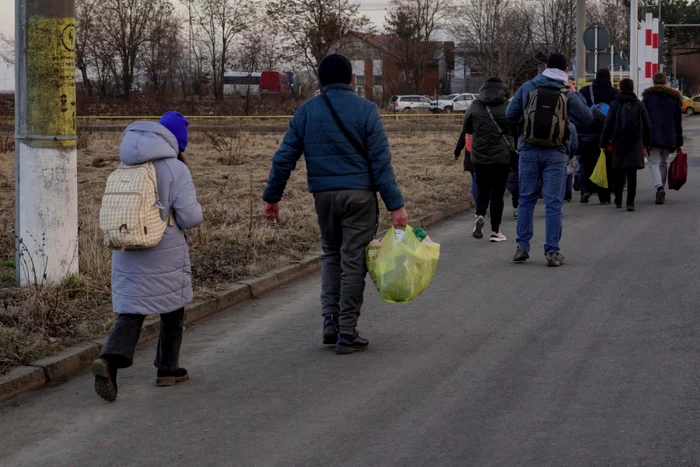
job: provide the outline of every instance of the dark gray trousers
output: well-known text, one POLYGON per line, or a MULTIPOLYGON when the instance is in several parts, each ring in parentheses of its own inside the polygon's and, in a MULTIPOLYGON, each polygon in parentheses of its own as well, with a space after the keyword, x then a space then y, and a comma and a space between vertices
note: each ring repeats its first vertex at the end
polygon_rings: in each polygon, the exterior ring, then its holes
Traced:
POLYGON ((326 320, 333 319, 338 322, 340 334, 354 334, 361 310, 367 271, 365 261, 365 249, 372 240, 376 232, 378 217, 378 202, 375 192, 360 190, 341 190, 313 194, 321 233, 323 253, 322 258, 322 291, 321 295, 322 313, 326 320))
MULTIPOLYGON (((120 314, 102 350, 100 357, 105 359, 117 368, 126 368, 132 366, 134 354, 140 335, 145 316, 138 314, 120 314)), ((185 310, 183 308, 160 316, 160 331, 156 357, 154 364, 159 370, 172 371, 179 369, 179 357, 183 334, 185 310)))

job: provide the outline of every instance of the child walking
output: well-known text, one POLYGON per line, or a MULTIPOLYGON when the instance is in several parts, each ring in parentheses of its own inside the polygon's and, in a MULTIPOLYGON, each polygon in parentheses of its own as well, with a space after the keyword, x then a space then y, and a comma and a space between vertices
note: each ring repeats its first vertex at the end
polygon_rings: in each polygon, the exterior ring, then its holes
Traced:
POLYGON ((184 326, 184 306, 192 300, 191 270, 188 245, 185 230, 194 228, 202 222, 202 208, 198 202, 191 174, 182 155, 188 144, 188 121, 178 112, 167 112, 159 122, 135 122, 126 129, 120 148, 120 160, 123 165, 130 166, 152 162, 155 168, 160 213, 163 222, 173 217, 159 244, 152 248, 114 251, 112 257, 112 292, 113 310, 119 315, 98 359, 93 364, 95 393, 111 403, 117 399, 117 370, 131 366, 143 323, 146 315, 160 315, 160 333, 155 361, 157 372, 156 386, 167 386, 186 381, 189 377, 187 370, 178 366, 184 326))

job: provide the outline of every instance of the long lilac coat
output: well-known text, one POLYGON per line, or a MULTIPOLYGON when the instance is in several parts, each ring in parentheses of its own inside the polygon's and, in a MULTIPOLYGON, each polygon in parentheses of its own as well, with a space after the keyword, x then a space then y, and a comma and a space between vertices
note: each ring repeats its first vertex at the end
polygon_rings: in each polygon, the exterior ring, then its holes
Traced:
POLYGON ((172 312, 192 301, 191 265, 185 230, 194 228, 202 222, 202 208, 198 202, 191 174, 186 165, 177 159, 179 145, 174 135, 162 125, 154 122, 135 122, 125 130, 120 148, 120 159, 123 164, 132 165, 152 161, 156 169, 159 198, 164 207, 160 216, 165 220, 169 211, 173 209, 175 225, 166 229, 163 239, 156 247, 140 250, 114 251, 112 258, 112 299, 114 312, 122 314, 133 314, 156 315, 172 312))

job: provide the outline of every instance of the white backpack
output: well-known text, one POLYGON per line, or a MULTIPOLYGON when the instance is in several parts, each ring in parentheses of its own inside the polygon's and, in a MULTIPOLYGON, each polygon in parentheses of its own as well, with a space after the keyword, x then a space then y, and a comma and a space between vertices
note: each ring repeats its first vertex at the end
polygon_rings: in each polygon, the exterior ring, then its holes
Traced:
POLYGON ((124 166, 119 167, 108 177, 100 211, 100 227, 104 236, 104 244, 110 248, 123 250, 152 248, 162 240, 166 227, 172 224, 171 214, 164 222, 161 218, 160 213, 163 207, 159 200, 155 166, 151 161, 143 164, 124 166))

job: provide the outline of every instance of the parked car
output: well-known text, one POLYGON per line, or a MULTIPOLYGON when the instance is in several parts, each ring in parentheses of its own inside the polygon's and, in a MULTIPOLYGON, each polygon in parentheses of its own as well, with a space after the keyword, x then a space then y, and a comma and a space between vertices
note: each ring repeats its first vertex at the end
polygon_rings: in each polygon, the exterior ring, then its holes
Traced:
POLYGON ((431 100, 425 96, 413 95, 404 95, 400 96, 392 96, 388 105, 388 110, 393 112, 430 111, 431 100))
POLYGON ((465 112, 469 107, 476 97, 474 94, 466 93, 457 93, 442 97, 438 100, 433 102, 431 108, 432 112, 442 112, 446 113, 459 112, 465 112))
POLYGON ((700 96, 696 96, 691 98, 685 98, 682 108, 682 111, 688 115, 693 115, 700 112, 700 96))

